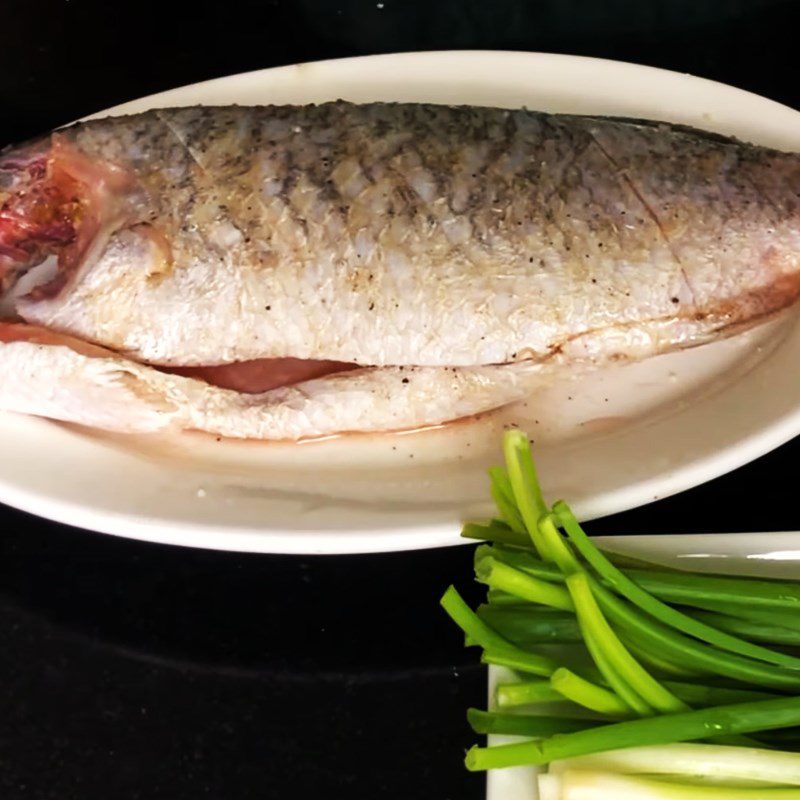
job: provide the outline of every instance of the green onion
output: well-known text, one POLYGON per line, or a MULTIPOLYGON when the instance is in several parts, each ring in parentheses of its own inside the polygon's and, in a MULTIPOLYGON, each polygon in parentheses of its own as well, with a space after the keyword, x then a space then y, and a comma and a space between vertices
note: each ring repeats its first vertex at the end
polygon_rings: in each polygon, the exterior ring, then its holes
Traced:
MULTIPOLYGON (((618 693, 602 700, 599 695, 595 699, 596 704, 605 703, 607 708, 617 710, 608 713, 624 713, 628 705, 635 709, 639 706, 633 695, 638 696, 643 702, 657 710, 668 711, 683 710, 687 706, 657 682, 625 648, 605 621, 591 593, 585 571, 559 533, 551 513, 540 519, 539 530, 543 545, 551 558, 566 576, 566 582, 575 607, 581 629, 593 640, 595 646, 591 652, 594 658, 600 651, 603 655, 604 668, 618 693)), ((570 681, 566 686, 577 693, 581 691, 591 692, 588 684, 582 686, 576 681, 570 681)), ((643 708, 639 713, 646 713, 643 708)))
POLYGON ((630 716, 631 708, 615 694, 602 687, 592 683, 569 670, 563 667, 556 670, 550 678, 550 684, 556 693, 573 702, 588 709, 607 716, 630 716))
POLYGON ((556 564, 564 575, 568 576, 575 572, 583 571, 583 568, 577 560, 569 547, 558 532, 553 514, 548 514, 541 519, 539 526, 540 535, 550 555, 550 559, 556 564))
POLYGON ((692 605, 694 600, 698 599, 729 604, 736 606, 757 606, 763 608, 788 609, 796 612, 800 610, 800 586, 785 582, 761 580, 747 577, 742 578, 702 575, 685 572, 666 572, 654 573, 643 570, 630 570, 626 573, 640 586, 664 600, 692 605), (653 590, 654 585, 659 591, 653 590))
POLYGON ((511 605, 496 606, 484 604, 478 607, 476 611, 478 616, 508 640, 521 647, 546 643, 578 643, 582 641, 579 626, 573 614, 553 609, 537 609, 535 614, 511 605))
POLYGON ((660 653, 656 654, 653 650, 642 647, 623 630, 618 630, 617 632, 621 640, 630 651, 645 664, 646 664, 662 677, 677 678, 682 679, 691 678, 706 679, 713 673, 696 669, 691 669, 673 660, 667 659, 660 653))
POLYGON ((459 627, 477 644, 485 648, 492 648, 514 650, 514 646, 494 631, 475 615, 454 587, 450 585, 441 598, 440 604, 459 627))
POLYGON ((696 683, 690 683, 679 681, 664 681, 663 685, 667 688, 677 697, 689 704, 704 707, 754 701, 759 700, 774 699, 781 696, 773 693, 754 690, 721 686, 712 686, 696 683))
POLYGON ((523 534, 518 533, 506 525, 500 526, 493 520, 490 524, 486 525, 475 523, 466 523, 462 529, 461 536, 465 538, 503 543, 510 545, 527 545, 529 540, 526 535, 523 539, 523 534))
POLYGON ((753 780, 766 781, 777 784, 800 785, 800 754, 760 749, 735 747, 698 743, 678 743, 665 745, 616 750, 605 753, 597 753, 550 763, 549 772, 558 773, 568 770, 603 770, 624 773, 684 775, 710 778, 715 777, 727 780, 753 780))
POLYGON ((782 647, 800 645, 800 583, 706 575, 680 571, 604 553, 590 539, 565 503, 545 506, 526 435, 516 429, 504 435, 505 466, 490 469, 492 491, 502 519, 464 525, 464 537, 486 542, 474 550, 475 579, 487 586, 487 601, 474 612, 451 586, 440 603, 464 633, 466 644, 481 647, 481 662, 505 667, 528 679, 497 685, 494 700, 500 710, 548 703, 549 716, 469 710, 468 719, 476 732, 519 736, 535 740, 470 750, 465 761, 471 771, 555 762, 551 774, 540 776, 541 800, 628 800, 735 800, 800 798, 800 756, 767 748, 800 748, 800 658, 782 647), (534 648, 547 643, 577 644, 562 651, 562 665, 534 648), (607 720, 628 719, 602 725, 591 717, 599 715, 607 720), (610 776, 609 770, 631 774, 610 776))
POLYGON ((481 663, 500 666, 522 673, 543 676, 549 676, 557 667, 556 663, 545 656, 531 654, 527 652, 485 649, 481 656, 481 663))
POLYGON ((524 665, 525 671, 548 676, 558 667, 553 660, 545 656, 521 651, 493 630, 475 615, 454 587, 450 586, 441 598, 440 604, 453 620, 471 640, 487 650, 492 650, 516 659, 520 665, 524 665))
POLYGON ((500 590, 489 587, 487 594, 487 601, 494 606, 504 605, 511 605, 518 606, 523 604, 520 599, 500 590))
POLYGON ((678 697, 691 705, 706 706, 722 705, 760 700, 772 699, 777 698, 775 694, 747 689, 731 688, 719 686, 709 686, 701 684, 669 681, 663 683, 678 697))
POLYGON ((557 583, 563 583, 565 578, 564 573, 554 564, 546 563, 539 558, 530 550, 513 549, 500 545, 492 548, 492 554, 494 558, 542 580, 557 583))
POLYGON ((595 720, 580 719, 546 716, 515 714, 491 712, 470 708, 467 712, 468 721, 474 731, 480 734, 493 734, 516 735, 531 737, 544 737, 559 733, 568 733, 587 729, 601 725, 595 720))
POLYGON ((516 506, 536 549, 544 558, 547 554, 538 530, 539 519, 547 510, 543 499, 531 453, 528 437, 519 430, 511 430, 506 433, 503 442, 503 447, 509 479, 516 506))
POLYGON ((789 690, 800 690, 800 675, 796 672, 755 661, 727 652, 717 650, 705 644, 689 638, 654 620, 643 617, 640 612, 602 587, 594 585, 595 594, 603 610, 616 625, 638 646, 661 653, 666 657, 691 667, 709 671, 719 675, 765 687, 789 690))
POLYGON ((562 779, 560 775, 545 773, 536 774, 537 792, 538 800, 563 800, 562 785, 562 779))
POLYGON ((731 705, 621 722, 575 733, 557 735, 543 741, 482 748, 473 747, 467 754, 466 763, 468 769, 477 770, 524 765, 541 765, 560 759, 629 747, 662 744, 703 739, 713 736, 736 734, 794 726, 800 724, 800 697, 787 697, 778 699, 731 705))
POLYGON ((620 700, 640 716, 650 716, 654 711, 622 677, 609 659, 605 651, 599 644, 592 630, 581 624, 581 628, 587 650, 607 685, 616 693, 620 700))
POLYGON ((745 621, 749 621, 761 626, 772 626, 778 624, 783 628, 796 632, 800 632, 800 612, 782 608, 779 613, 779 620, 776 622, 776 613, 773 609, 753 608, 745 605, 710 601, 699 599, 694 599, 689 604, 695 608, 745 621))
MULTIPOLYGON (((500 684, 495 689, 495 701, 498 708, 503 709, 515 706, 551 702, 557 702, 563 699, 561 694, 552 686, 550 681, 537 681, 531 682, 500 684)), ((554 671, 555 675, 559 670, 554 671)))
POLYGON ((666 689, 643 668, 622 644, 603 616, 592 593, 587 575, 580 573, 574 573, 565 579, 573 600, 581 627, 586 629, 604 652, 608 660, 621 676, 642 699, 656 710, 666 714, 686 709, 686 705, 666 689))
MULTIPOLYGON (((777 698, 776 694, 746 689, 732 688, 674 681, 664 681, 663 685, 678 698, 689 704, 699 707, 705 707, 777 698)), ((497 704, 504 707, 557 700, 561 698, 548 692, 546 687, 556 686, 553 680, 564 668, 559 668, 551 676, 550 682, 542 680, 499 685, 497 692, 497 704), (504 699, 500 702, 500 690, 504 699)), ((615 697, 614 706, 618 707, 618 698, 615 697)))
MULTIPOLYGON (((798 586, 783 582, 758 580, 751 578, 738 578, 699 575, 694 573, 631 569, 624 573, 642 589, 659 599, 753 619, 755 621, 770 620, 774 624, 775 620, 769 608, 781 608, 780 624, 800 630, 800 607, 795 606, 794 599, 785 599, 798 592, 798 586), (713 586, 705 584, 706 580, 714 582, 713 586), (751 602, 756 605, 755 609, 750 607, 751 602)), ((493 557, 542 580, 559 583, 564 581, 564 574, 553 564, 548 564, 529 551, 507 549, 501 545, 495 549, 493 557)), ((608 581, 602 580, 603 585, 609 586, 608 581)))
MULTIPOLYGON (((703 611, 694 609, 693 614, 695 618, 722 630, 735 634, 746 640, 767 642, 787 646, 800 646, 800 630, 786 627, 780 624, 783 620, 762 621, 756 622, 750 619, 739 618, 710 611, 703 611)), ((770 612, 764 615, 772 618, 776 615, 770 612)))
POLYGON ((485 557, 476 566, 476 576, 478 581, 486 584, 495 589, 499 589, 522 599, 564 610, 572 610, 573 604, 570 598, 570 593, 561 587, 538 579, 526 574, 491 557, 485 557))
POLYGON ((800 788, 784 788, 756 786, 740 787, 705 785, 698 786, 690 783, 677 783, 671 781, 601 772, 597 773, 580 770, 575 772, 566 771, 557 775, 540 776, 540 785, 546 787, 545 792, 556 792, 549 796, 561 800, 585 800, 589 798, 596 800, 800 800, 800 788), (551 780, 554 786, 550 790, 551 780))
POLYGON ((494 557, 496 548, 489 544, 484 543, 477 546, 473 552, 473 567, 476 568, 483 559, 489 557, 494 557))
POLYGON ((491 495, 504 522, 509 526, 511 530, 518 534, 522 540, 529 544, 529 539, 526 532, 524 523, 515 504, 514 496, 507 473, 502 467, 493 467, 488 470, 490 479, 491 495))
POLYGON ((770 663, 800 670, 800 659, 747 642, 690 617, 668 606, 645 591, 610 562, 590 540, 566 504, 559 502, 553 507, 571 541, 586 560, 613 589, 644 611, 664 623, 694 637, 726 650, 770 663))

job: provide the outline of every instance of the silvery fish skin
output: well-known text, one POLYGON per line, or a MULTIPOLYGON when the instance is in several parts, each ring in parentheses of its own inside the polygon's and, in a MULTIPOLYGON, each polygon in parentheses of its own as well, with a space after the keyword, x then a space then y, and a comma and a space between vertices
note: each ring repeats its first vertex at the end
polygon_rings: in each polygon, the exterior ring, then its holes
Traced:
POLYGON ((681 319, 701 322, 693 335, 703 336, 790 303, 798 293, 800 257, 800 158, 668 126, 488 109, 385 104, 353 105, 342 102, 308 107, 171 109, 78 125, 59 134, 91 160, 118 165, 135 177, 129 218, 81 280, 52 299, 18 304, 24 317, 159 364, 204 364, 283 356, 346 361, 366 365, 466 366, 509 362, 522 356, 545 358, 575 338, 596 332, 681 319))
MULTIPOLYGON (((0 271, 10 284, 35 261, 58 251, 66 223, 76 219, 70 257, 59 254, 59 278, 16 300, 16 311, 27 321, 99 344, 127 358, 153 365, 187 367, 270 358, 329 360, 371 368, 370 375, 402 366, 429 369, 500 369, 503 365, 596 364, 612 359, 635 359, 706 342, 747 327, 792 304, 800 292, 800 157, 669 124, 494 109, 387 103, 360 105, 337 102, 314 106, 165 109, 74 125, 22 152, 0 155, 0 271), (48 173, 69 175, 57 213, 47 220, 48 245, 40 248, 21 238, 22 222, 3 238, 2 220, 24 205, 34 173, 19 166, 44 159, 48 173)), ((520 389, 498 380, 478 410, 515 400, 520 389)), ((397 428, 447 419, 445 407, 430 415, 414 403, 397 428)), ((376 400, 351 424, 368 427, 384 401, 376 400)), ((342 390, 358 371, 320 379, 342 390)))

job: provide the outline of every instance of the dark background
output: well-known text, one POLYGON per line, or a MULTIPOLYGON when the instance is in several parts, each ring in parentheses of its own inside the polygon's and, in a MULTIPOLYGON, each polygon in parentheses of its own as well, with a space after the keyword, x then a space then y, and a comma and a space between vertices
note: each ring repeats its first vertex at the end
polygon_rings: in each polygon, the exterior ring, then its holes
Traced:
MULTIPOLYGON (((462 752, 474 740, 464 721, 464 709, 484 699, 485 676, 436 605, 446 584, 457 581, 470 595, 470 548, 359 557, 294 558, 216 553, 129 542, 57 526, 0 506, 0 797, 43 800, 304 798, 319 794, 348 798, 466 800, 483 797, 483 780, 462 770, 462 752)), ((777 0, 713 2, 698 0, 547 0, 404 0, 320 2, 316 0, 202 3, 3 0, 0 4, 0 143, 22 139, 90 112, 142 95, 211 77, 306 60, 405 50, 468 48, 545 50, 635 61, 722 80, 800 108, 797 43, 800 3, 777 0)), ((682 495, 590 526, 593 532, 615 533, 791 529, 800 526, 795 500, 800 444, 796 441, 740 471, 682 495)))

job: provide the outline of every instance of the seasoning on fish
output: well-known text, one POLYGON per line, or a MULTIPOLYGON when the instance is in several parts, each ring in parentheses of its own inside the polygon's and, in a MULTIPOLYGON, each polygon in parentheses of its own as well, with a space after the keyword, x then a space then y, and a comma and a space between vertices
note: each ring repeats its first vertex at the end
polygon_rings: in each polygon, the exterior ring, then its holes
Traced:
POLYGON ((168 424, 260 438, 298 438, 345 430, 386 430, 436 424, 518 400, 546 370, 634 359, 703 343, 742 330, 793 304, 800 292, 800 157, 665 123, 557 115, 497 109, 385 103, 356 105, 339 101, 316 106, 179 108, 81 123, 0 155, 0 281, 22 320, 112 351, 100 359, 65 345, 2 340, 0 407, 68 419, 115 429, 135 429, 122 406, 112 415, 102 410, 108 370, 134 374, 149 387, 141 402, 176 406, 168 424), (67 370, 70 400, 54 389, 41 408, 30 400, 57 380, 67 370))

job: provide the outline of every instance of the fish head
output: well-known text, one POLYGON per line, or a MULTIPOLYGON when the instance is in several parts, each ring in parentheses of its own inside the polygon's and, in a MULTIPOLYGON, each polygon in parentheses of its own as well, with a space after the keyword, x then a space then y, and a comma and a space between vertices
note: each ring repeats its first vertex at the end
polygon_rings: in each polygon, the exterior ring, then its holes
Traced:
POLYGON ((45 138, 24 146, 0 152, 0 296, 9 292, 28 271, 53 256, 56 260, 55 274, 32 290, 27 299, 34 300, 52 298, 77 281, 97 258, 115 231, 142 222, 146 214, 146 195, 130 172, 120 166, 88 157, 65 135, 57 132, 45 138))

